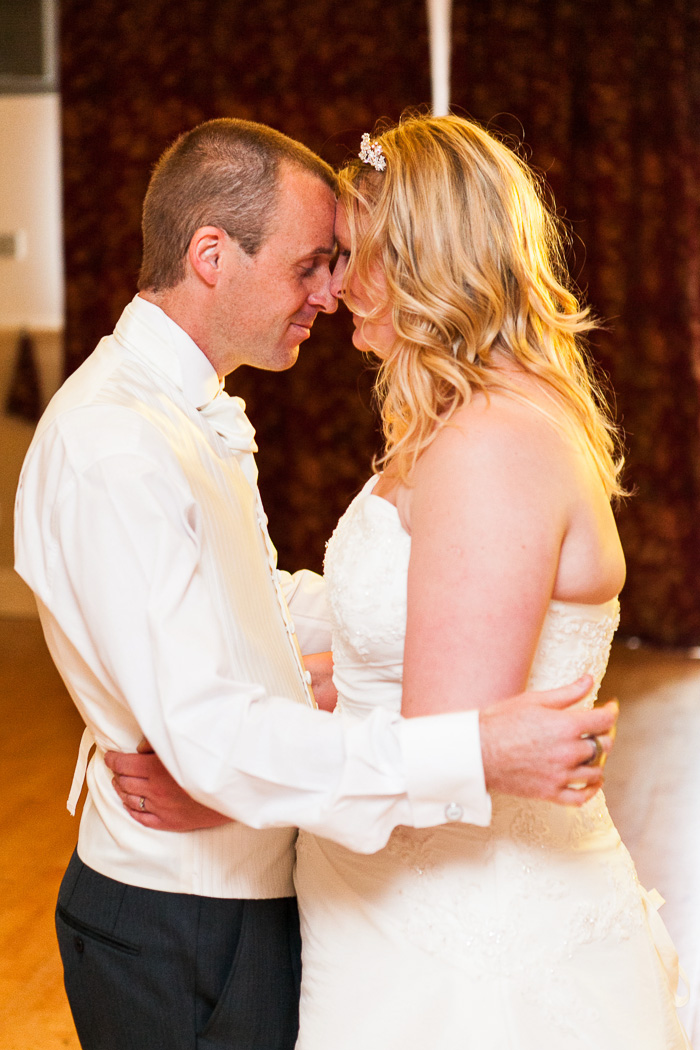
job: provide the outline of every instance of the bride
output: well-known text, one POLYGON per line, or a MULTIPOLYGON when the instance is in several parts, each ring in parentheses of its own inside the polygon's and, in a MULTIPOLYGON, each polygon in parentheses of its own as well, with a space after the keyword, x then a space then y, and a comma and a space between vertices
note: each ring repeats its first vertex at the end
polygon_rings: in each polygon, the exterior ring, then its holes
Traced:
MULTIPOLYGON (((325 571, 333 624, 334 675, 342 718, 362 718, 373 703, 399 708, 408 716, 455 709, 463 703, 465 680, 483 704, 526 688, 547 688, 588 671, 600 685, 617 619, 625 564, 609 501, 620 493, 613 430, 586 367, 578 340, 593 325, 566 285, 556 222, 543 205, 534 178, 514 153, 472 121, 446 118, 409 118, 372 142, 366 137, 360 157, 341 172, 337 232, 341 255, 332 283, 354 314, 354 345, 381 360, 378 385, 387 444, 381 467, 343 516, 327 549, 325 571)), ((662 1050, 690 1046, 674 1011, 678 963, 652 897, 642 889, 600 793, 579 809, 496 794, 489 828, 449 825, 429 830, 397 829, 384 850, 365 858, 302 831, 298 842, 297 888, 302 919, 303 971, 299 1050, 507 1050, 574 1050, 662 1050)))
MULTIPOLYGON (((585 364, 579 340, 593 324, 566 284, 558 225, 543 203, 534 176, 513 152, 475 123, 456 117, 411 117, 364 144, 360 156, 342 171, 336 233, 340 252, 331 287, 354 313, 354 346, 381 359, 378 387, 387 446, 380 467, 343 516, 328 546, 325 569, 332 618, 334 669, 339 718, 360 719, 377 703, 413 716, 459 708, 467 691, 484 705, 529 688, 545 689, 590 672, 598 689, 605 670, 626 568, 609 501, 621 493, 612 426, 585 364)), ((399 827, 381 852, 363 857, 302 831, 296 877, 302 922, 303 970, 299 1050, 575 1050, 670 1050, 690 1046, 676 1015, 677 958, 656 909, 661 898, 642 889, 600 792, 581 808, 494 794, 492 823, 485 829, 457 823, 423 831, 399 827)))

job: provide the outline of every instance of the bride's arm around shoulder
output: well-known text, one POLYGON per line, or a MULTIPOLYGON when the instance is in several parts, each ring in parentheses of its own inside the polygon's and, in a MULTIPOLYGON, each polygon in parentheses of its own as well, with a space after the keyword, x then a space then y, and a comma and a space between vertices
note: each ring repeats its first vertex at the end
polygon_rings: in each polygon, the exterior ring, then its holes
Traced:
POLYGON ((591 600, 580 591, 596 573, 603 578, 621 554, 608 502, 597 474, 582 448, 534 406, 494 392, 487 398, 479 394, 457 411, 418 460, 412 488, 406 492, 404 517, 412 535, 404 673, 403 714, 411 716, 484 705, 523 691, 550 599, 565 595, 570 600, 591 600), (607 542, 612 556, 606 561, 601 552, 607 542))

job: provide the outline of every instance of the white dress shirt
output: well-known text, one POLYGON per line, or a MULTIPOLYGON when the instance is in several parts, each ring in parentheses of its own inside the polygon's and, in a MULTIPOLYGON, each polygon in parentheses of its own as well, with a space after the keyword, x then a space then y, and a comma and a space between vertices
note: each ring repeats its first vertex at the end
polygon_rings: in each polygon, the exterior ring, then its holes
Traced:
POLYGON ((395 825, 432 826, 453 818, 486 825, 491 812, 481 762, 477 712, 405 720, 379 709, 364 722, 351 725, 313 708, 283 590, 306 652, 328 649, 322 582, 312 573, 278 574, 255 481, 253 431, 238 400, 221 393, 217 375, 190 337, 157 307, 137 296, 124 312, 114 332, 66 382, 42 416, 23 468, 16 504, 16 568, 35 593, 48 647, 97 747, 88 770, 88 799, 82 816, 78 850, 83 862, 114 879, 148 888, 224 897, 271 897, 292 894, 293 824, 365 853, 381 848, 395 825), (103 760, 106 749, 132 750, 145 735, 170 771, 192 796, 242 822, 186 834, 165 833, 142 827, 123 809, 103 760))

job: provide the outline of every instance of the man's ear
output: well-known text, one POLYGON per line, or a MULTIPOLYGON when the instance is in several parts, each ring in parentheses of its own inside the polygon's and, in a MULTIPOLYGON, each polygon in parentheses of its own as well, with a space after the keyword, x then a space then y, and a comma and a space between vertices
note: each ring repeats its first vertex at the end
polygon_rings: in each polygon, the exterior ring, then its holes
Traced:
POLYGON ((212 226, 205 226, 197 229, 190 242, 188 250, 188 257, 190 264, 197 275, 209 286, 213 287, 217 284, 222 268, 222 255, 230 245, 230 239, 223 229, 212 226))

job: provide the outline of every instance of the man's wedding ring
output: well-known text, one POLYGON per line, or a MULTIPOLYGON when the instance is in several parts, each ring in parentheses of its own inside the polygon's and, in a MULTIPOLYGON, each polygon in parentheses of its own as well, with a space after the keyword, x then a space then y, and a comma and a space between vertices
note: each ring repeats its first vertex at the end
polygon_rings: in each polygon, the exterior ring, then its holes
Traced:
POLYGON ((588 734, 583 738, 590 741, 593 746, 593 752, 588 760, 582 763, 584 765, 591 765, 593 766, 602 765, 601 759, 603 759, 605 754, 603 747, 598 736, 590 734, 588 734))
POLYGON ((143 812, 145 811, 145 805, 146 801, 144 796, 140 796, 138 806, 139 804, 139 810, 143 812))

